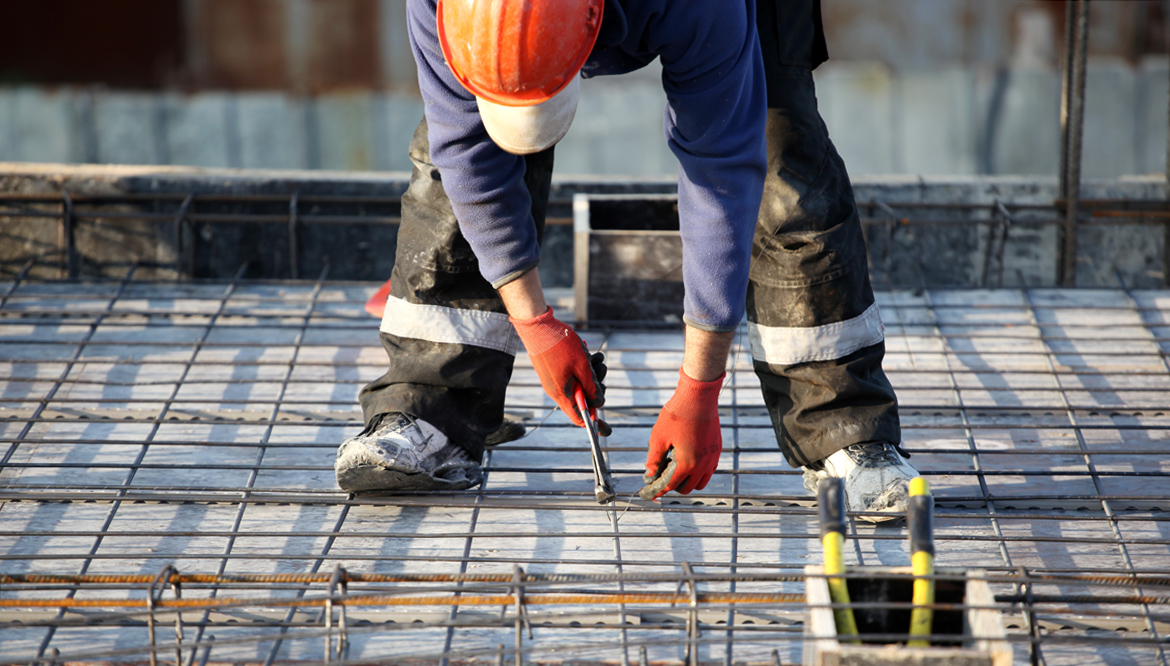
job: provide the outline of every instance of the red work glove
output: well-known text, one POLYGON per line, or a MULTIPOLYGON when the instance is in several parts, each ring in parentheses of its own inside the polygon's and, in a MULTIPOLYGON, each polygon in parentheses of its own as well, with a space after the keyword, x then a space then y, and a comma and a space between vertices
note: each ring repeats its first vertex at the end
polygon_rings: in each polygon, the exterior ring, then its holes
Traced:
POLYGON ((718 407, 718 397, 725 374, 709 382, 697 381, 686 375, 680 367, 678 385, 672 398, 665 404, 651 432, 644 480, 649 483, 664 472, 668 464, 667 453, 673 449, 675 468, 669 481, 655 495, 655 499, 671 489, 683 494, 705 488, 718 465, 722 444, 718 407))
MULTIPOLYGON (((589 407, 601 407, 604 403, 604 387, 602 383, 606 370, 601 353, 589 355, 587 348, 572 328, 556 319, 550 306, 544 314, 528 320, 510 319, 526 348, 546 394, 553 399, 574 424, 584 427, 584 423, 576 408, 573 395, 575 386, 581 385, 589 407)), ((610 427, 599 419, 598 428, 602 435, 610 434, 610 427)))

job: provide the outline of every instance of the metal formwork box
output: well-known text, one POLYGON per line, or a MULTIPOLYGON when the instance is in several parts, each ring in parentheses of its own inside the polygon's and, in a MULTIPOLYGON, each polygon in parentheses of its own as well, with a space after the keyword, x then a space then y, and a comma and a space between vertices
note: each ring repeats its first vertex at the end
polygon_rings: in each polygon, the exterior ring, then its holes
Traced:
MULTIPOLYGON (((941 567, 935 570, 938 576, 965 577, 961 580, 941 578, 936 581, 936 603, 962 605, 963 610, 935 610, 933 632, 935 636, 955 636, 949 644, 921 648, 886 642, 852 644, 839 642, 827 582, 821 565, 805 566, 806 599, 808 606, 803 658, 805 666, 915 665, 920 666, 1012 666, 1012 650, 1007 642, 1000 612, 995 607, 995 599, 982 570, 941 567)), ((905 604, 910 602, 913 581, 910 567, 850 567, 848 573, 869 575, 847 579, 851 602, 855 604, 878 603, 905 604)), ((909 626, 910 608, 854 608, 860 634, 905 634, 909 626)))
POLYGON ((668 322, 681 325, 683 310, 682 242, 679 232, 677 195, 600 195, 576 194, 573 202, 574 236, 574 315, 576 320, 603 326, 624 323, 668 322))

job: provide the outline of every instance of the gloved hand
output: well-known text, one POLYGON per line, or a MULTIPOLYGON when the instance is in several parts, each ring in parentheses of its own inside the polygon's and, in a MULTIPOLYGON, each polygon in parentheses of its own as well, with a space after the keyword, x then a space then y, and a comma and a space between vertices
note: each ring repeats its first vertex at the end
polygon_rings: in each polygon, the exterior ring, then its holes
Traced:
MULTIPOLYGON (((543 315, 527 320, 510 319, 526 348, 545 391, 569 417, 574 424, 584 427, 584 423, 575 406, 573 395, 575 386, 581 385, 589 407, 601 407, 604 403, 604 386, 602 382, 607 371, 602 353, 589 354, 586 346, 572 328, 556 319, 550 306, 543 315)), ((597 424, 600 435, 607 436, 613 431, 604 421, 598 420, 597 424)))
POLYGON ((648 485, 664 472, 668 463, 667 453, 673 450, 675 468, 669 482, 656 489, 655 499, 671 489, 683 494, 705 488, 718 465, 722 444, 718 407, 718 397, 725 375, 708 382, 691 379, 681 368, 675 393, 663 408, 651 432, 644 480, 648 485))

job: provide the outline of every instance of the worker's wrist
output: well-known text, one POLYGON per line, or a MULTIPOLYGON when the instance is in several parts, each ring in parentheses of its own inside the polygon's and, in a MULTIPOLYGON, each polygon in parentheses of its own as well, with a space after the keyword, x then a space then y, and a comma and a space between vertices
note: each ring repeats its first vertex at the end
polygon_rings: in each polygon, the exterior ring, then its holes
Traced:
POLYGON ((530 317, 525 317, 509 316, 509 321, 518 329, 531 329, 557 321, 550 306, 547 306, 540 314, 530 317))
POLYGON ((717 332, 707 331, 688 325, 686 331, 685 349, 683 367, 687 377, 697 381, 708 382, 721 378, 725 372, 729 351, 735 332, 717 332))
POLYGON ((515 279, 501 286, 497 290, 510 317, 516 320, 528 320, 542 316, 547 312, 548 306, 545 300, 538 269, 534 268, 515 279))
POLYGON ((712 395, 717 395, 721 388, 724 380, 726 376, 726 372, 721 373, 719 376, 711 380, 699 380, 689 376, 685 369, 680 368, 679 373, 679 380, 675 394, 684 393, 698 397, 709 397, 712 395))
POLYGON ((679 374, 679 380, 675 392, 670 401, 664 406, 666 410, 682 418, 694 420, 707 418, 710 410, 717 409, 719 396, 726 373, 721 374, 715 379, 708 381, 701 381, 690 377, 684 369, 680 367, 679 374))

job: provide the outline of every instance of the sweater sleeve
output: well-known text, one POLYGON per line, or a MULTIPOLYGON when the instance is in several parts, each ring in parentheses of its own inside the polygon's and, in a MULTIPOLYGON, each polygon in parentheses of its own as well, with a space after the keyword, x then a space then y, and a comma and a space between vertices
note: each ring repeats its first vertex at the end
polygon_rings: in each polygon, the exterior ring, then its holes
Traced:
POLYGON ((679 214, 683 245, 684 315, 686 323, 708 331, 733 331, 743 316, 753 239, 767 166, 764 132, 766 113, 766 92, 754 16, 754 2, 720 3, 718 12, 706 12, 705 20, 683 21, 692 32, 673 35, 671 44, 659 46, 663 65, 663 83, 668 101, 664 126, 668 143, 679 162, 679 214))
POLYGON ((463 234, 477 257, 482 276, 497 288, 534 267, 539 262, 539 249, 529 194, 523 182, 525 162, 523 157, 505 152, 492 141, 482 123, 475 98, 456 79, 445 62, 438 42, 436 16, 436 0, 407 0, 409 38, 417 67, 420 91, 423 99, 432 162, 440 171, 444 188, 463 234))

